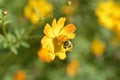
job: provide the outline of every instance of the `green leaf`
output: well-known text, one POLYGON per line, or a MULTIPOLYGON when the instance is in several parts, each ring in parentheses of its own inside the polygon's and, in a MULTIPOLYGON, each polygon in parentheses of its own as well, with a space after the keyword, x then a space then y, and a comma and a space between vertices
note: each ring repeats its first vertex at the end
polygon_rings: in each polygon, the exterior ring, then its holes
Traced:
POLYGON ((18 43, 14 45, 16 48, 19 48, 21 44, 19 43, 18 43))
POLYGON ((5 37, 2 35, 0 35, 0 43, 1 43, 5 41, 5 37))
POLYGON ((3 15, 2 14, 2 10, 0 8, 0 17, 1 19, 3 15))
POLYGON ((12 47, 11 45, 10 50, 17 55, 17 53, 18 53, 16 48, 13 46, 12 47))
POLYGON ((22 36, 25 32, 25 29, 22 28, 20 31, 20 33, 22 36))
POLYGON ((21 46, 26 47, 24 48, 29 48, 30 46, 27 42, 23 41, 21 42, 21 46))
POLYGON ((8 20, 7 19, 4 23, 4 25, 6 25, 11 22, 8 20))
POLYGON ((7 38, 8 36, 8 41, 12 42, 16 42, 16 39, 14 35, 10 33, 8 33, 7 38))
POLYGON ((0 18, 0 24, 2 24, 2 20, 0 18))
POLYGON ((21 35, 19 31, 18 30, 14 30, 15 36, 16 34, 17 39, 20 39, 21 35))
POLYGON ((6 42, 4 42, 3 45, 4 48, 7 48, 8 47, 8 43, 6 42))

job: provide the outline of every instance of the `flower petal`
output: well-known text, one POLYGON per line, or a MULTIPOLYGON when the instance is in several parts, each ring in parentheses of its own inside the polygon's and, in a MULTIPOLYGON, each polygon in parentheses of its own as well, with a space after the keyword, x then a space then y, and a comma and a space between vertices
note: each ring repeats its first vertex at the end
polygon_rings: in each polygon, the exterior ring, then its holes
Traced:
POLYGON ((31 18, 32 11, 31 6, 27 5, 24 9, 24 13, 25 17, 29 19, 30 18, 31 18))
POLYGON ((54 19, 52 23, 52 29, 55 29, 56 23, 56 19, 54 19))
POLYGON ((41 41, 42 47, 43 48, 47 47, 51 53, 54 53, 54 47, 55 49, 53 39, 49 38, 46 36, 44 36, 41 41))
POLYGON ((64 35, 61 35, 57 37, 57 41, 60 43, 64 43, 63 42, 68 40, 68 36, 64 35))
POLYGON ((42 47, 43 48, 47 47, 49 44, 50 46, 50 44, 52 41, 52 39, 45 36, 44 36, 41 41, 42 47))
POLYGON ((49 55, 49 56, 51 59, 52 60, 56 59, 55 58, 55 54, 50 52, 49 55))
POLYGON ((45 48, 41 48, 38 52, 38 56, 40 59, 41 60, 46 62, 50 62, 54 59, 51 59, 49 55, 49 51, 47 47, 45 48))
POLYGON ((75 38, 75 34, 74 33, 70 33, 72 34, 67 35, 69 39, 71 39, 75 38))
POLYGON ((61 52, 56 53, 56 57, 57 56, 62 60, 64 60, 66 58, 66 54, 65 51, 61 51, 61 52))
POLYGON ((53 27, 53 31, 56 36, 58 36, 58 35, 60 31, 64 26, 64 25, 66 18, 60 18, 57 23, 56 26, 53 27))
POLYGON ((48 24, 47 23, 44 29, 44 33, 47 37, 52 38, 56 37, 55 36, 53 33, 51 26, 48 24))
POLYGON ((38 20, 39 22, 39 17, 36 13, 32 13, 31 19, 30 19, 32 23, 37 24, 38 20))
POLYGON ((71 24, 69 24, 63 28, 60 33, 61 34, 68 34, 66 35, 73 33, 76 29, 75 25, 71 24))
POLYGON ((73 24, 69 24, 63 28, 60 33, 60 36, 58 37, 58 41, 63 42, 69 39, 73 39, 75 36, 74 32, 76 29, 76 28, 73 24), (61 36, 62 36, 62 37, 61 38, 61 36))

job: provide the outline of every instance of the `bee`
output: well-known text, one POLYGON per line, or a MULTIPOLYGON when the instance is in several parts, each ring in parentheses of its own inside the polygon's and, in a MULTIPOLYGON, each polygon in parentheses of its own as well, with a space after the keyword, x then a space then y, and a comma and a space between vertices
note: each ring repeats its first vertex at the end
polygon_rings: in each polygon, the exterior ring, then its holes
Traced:
POLYGON ((68 40, 64 42, 64 46, 63 46, 67 51, 71 51, 73 47, 73 42, 72 44, 71 40, 68 40))

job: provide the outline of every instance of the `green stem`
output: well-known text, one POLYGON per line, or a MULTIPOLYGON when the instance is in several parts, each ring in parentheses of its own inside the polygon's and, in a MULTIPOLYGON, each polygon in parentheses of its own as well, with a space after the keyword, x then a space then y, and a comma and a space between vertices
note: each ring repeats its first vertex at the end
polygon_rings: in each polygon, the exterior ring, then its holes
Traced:
POLYGON ((7 39, 7 33, 5 23, 4 16, 3 18, 2 25, 3 33, 7 39))
MULTIPOLYGON (((17 40, 15 44, 16 44, 25 39, 26 39, 26 38, 36 27, 34 24, 22 37, 18 40, 17 40)), ((27 39, 28 39, 28 38, 27 37, 27 39)))
POLYGON ((28 35, 37 27, 35 25, 31 27, 27 33, 26 31, 26 35, 28 35))
POLYGON ((34 24, 23 36, 21 39, 22 40, 23 39, 31 33, 36 27, 34 24))

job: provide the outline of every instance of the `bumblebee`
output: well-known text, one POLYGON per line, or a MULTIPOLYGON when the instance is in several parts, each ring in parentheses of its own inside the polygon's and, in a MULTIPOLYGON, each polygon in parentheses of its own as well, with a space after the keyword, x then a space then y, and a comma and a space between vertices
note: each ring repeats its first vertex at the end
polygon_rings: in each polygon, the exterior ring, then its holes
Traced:
POLYGON ((71 40, 68 40, 64 42, 64 46, 63 47, 68 51, 72 51, 73 46, 73 42, 72 44, 71 40))

